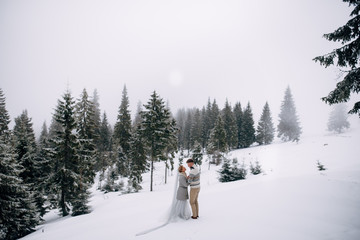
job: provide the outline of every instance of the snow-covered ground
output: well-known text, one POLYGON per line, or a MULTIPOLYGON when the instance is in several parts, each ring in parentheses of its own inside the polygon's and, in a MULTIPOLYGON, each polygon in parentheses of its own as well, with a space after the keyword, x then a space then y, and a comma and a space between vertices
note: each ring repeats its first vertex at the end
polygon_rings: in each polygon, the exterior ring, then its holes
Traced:
POLYGON ((200 219, 173 222, 162 228, 144 235, 136 236, 136 234, 164 223, 173 195, 175 175, 169 176, 168 183, 164 185, 164 164, 156 164, 154 192, 149 192, 149 174, 144 174, 143 190, 139 193, 122 195, 115 193, 104 194, 94 189, 91 203, 93 210, 91 214, 81 216, 60 218, 54 210, 45 216, 46 222, 35 232, 22 239, 27 240, 60 240, 139 239, 185 239, 207 240, 212 239, 236 239, 317 240, 327 239, 342 240, 360 240, 360 159, 359 154, 360 130, 353 129, 343 134, 305 137, 298 143, 283 143, 279 142, 266 146, 259 146, 230 152, 228 157, 236 157, 247 165, 251 162, 259 161, 265 173, 256 176, 249 174, 246 180, 228 183, 219 183, 217 170, 220 168, 212 165, 209 171, 207 163, 202 165, 201 190, 199 198, 200 210, 200 219), (317 161, 321 162, 328 170, 319 172, 317 168, 317 161))

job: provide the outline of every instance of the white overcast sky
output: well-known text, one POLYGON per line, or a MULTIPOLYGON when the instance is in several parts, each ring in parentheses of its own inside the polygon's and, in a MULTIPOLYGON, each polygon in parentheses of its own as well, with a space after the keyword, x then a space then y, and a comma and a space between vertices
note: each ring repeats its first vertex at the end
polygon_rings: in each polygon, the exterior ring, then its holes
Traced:
MULTIPOLYGON (((115 123, 124 83, 127 87, 133 115, 139 100, 145 104, 155 89, 165 101, 169 101, 173 114, 181 107, 200 107, 205 106, 209 97, 223 107, 226 99, 233 105, 239 100, 244 107, 249 100, 257 123, 265 102, 269 102, 275 124, 277 125, 280 106, 286 87, 291 87, 304 133, 309 134, 325 131, 330 107, 319 100, 333 89, 337 81, 338 71, 334 68, 325 69, 311 60, 316 56, 325 54, 341 44, 326 41, 321 35, 331 32, 348 21, 351 8, 340 0, 217 0, 183 0, 179 1, 161 0, 0 0, 0 86, 5 93, 7 108, 13 121, 25 108, 33 120, 35 131, 39 132, 44 120, 49 124, 58 100, 66 90, 68 85, 74 97, 78 98, 84 87, 90 95, 96 87, 100 96, 100 108, 107 113, 111 125, 115 123)), ((359 119, 352 115, 353 121, 359 126, 359 119)))

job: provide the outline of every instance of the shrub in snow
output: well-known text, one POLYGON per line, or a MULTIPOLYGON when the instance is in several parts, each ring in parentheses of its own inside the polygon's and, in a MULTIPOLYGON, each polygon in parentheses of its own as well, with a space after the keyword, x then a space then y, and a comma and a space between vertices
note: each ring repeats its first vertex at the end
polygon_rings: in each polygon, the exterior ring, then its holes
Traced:
POLYGON ((326 170, 326 169, 323 164, 322 165, 318 159, 317 162, 317 167, 319 171, 323 171, 326 170))
POLYGON ((255 167, 250 161, 250 170, 253 175, 256 175, 261 173, 262 171, 261 166, 257 160, 255 163, 255 167))
POLYGON ((246 167, 244 163, 239 167, 238 162, 236 158, 233 159, 232 163, 231 165, 230 160, 225 158, 221 169, 218 171, 220 175, 219 180, 221 182, 228 182, 245 179, 247 174, 247 172, 246 167))

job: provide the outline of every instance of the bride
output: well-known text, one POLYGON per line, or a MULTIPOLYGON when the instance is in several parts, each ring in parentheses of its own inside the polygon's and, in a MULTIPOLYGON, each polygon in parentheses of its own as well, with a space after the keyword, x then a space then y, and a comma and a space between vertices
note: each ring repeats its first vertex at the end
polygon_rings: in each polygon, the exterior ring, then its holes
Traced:
POLYGON ((174 221, 178 218, 179 218, 187 220, 191 217, 191 211, 189 205, 188 198, 189 200, 188 188, 189 184, 187 180, 186 169, 184 166, 179 166, 178 171, 178 188, 176 194, 176 201, 174 198, 174 202, 173 204, 171 217, 174 221))

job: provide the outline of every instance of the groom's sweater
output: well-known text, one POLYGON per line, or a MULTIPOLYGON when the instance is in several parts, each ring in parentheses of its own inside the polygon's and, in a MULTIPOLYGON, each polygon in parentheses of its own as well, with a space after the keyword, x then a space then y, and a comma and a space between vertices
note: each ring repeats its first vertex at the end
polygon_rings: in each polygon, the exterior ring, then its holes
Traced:
POLYGON ((200 188, 200 174, 199 170, 197 166, 193 165, 190 169, 189 177, 188 181, 190 184, 190 188, 200 188))

